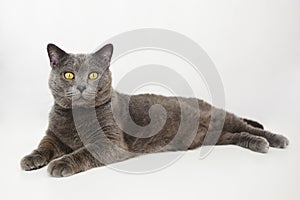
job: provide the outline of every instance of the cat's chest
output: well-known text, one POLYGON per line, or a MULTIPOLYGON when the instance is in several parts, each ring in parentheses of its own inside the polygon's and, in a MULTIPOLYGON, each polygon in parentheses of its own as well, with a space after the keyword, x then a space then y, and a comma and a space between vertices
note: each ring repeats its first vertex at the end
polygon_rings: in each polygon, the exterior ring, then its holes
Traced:
POLYGON ((87 110, 77 110, 65 111, 57 110, 53 109, 50 114, 49 128, 61 141, 68 146, 73 149, 77 149, 87 144, 95 138, 92 137, 97 137, 97 133, 101 134, 101 128, 99 124, 99 120, 100 120, 95 111, 87 110))
POLYGON ((49 128, 56 136, 62 142, 71 148, 74 149, 80 148, 83 145, 77 132, 75 124, 72 116, 70 115, 64 115, 52 111, 50 114, 49 127, 49 128))

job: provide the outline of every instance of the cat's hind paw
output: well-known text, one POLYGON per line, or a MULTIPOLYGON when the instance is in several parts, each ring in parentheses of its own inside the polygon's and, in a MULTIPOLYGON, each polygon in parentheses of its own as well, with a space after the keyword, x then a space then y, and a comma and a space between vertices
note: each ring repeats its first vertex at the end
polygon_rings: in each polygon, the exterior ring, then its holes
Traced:
POLYGON ((269 138, 268 139, 269 142, 271 147, 280 148, 285 148, 289 145, 289 141, 285 136, 279 135, 275 135, 269 138))
POLYGON ((264 138, 262 137, 258 137, 258 135, 254 141, 254 143, 251 147, 251 145, 248 147, 254 151, 262 153, 267 153, 269 149, 269 145, 268 141, 264 138))

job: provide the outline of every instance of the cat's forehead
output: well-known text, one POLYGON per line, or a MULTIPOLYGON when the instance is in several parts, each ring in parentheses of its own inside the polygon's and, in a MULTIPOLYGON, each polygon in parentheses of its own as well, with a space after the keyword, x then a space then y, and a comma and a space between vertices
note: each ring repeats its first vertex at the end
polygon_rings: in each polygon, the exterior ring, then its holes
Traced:
POLYGON ((82 65, 89 64, 95 62, 95 58, 94 60, 93 57, 89 54, 69 54, 70 59, 73 61, 74 65, 82 65))
POLYGON ((65 61, 64 66, 69 68, 70 67, 75 71, 80 71, 85 69, 86 70, 91 68, 100 67, 101 63, 91 55, 89 54, 69 54, 68 59, 65 61))

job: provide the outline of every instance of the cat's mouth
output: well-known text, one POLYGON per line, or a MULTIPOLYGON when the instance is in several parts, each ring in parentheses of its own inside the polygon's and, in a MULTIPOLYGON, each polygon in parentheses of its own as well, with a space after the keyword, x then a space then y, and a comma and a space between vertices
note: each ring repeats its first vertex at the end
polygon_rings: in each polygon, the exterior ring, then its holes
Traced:
POLYGON ((76 107, 80 107, 84 106, 83 107, 87 106, 91 107, 89 106, 93 106, 94 102, 93 99, 95 98, 91 98, 89 95, 79 94, 77 95, 72 97, 72 105, 76 107))
POLYGON ((81 94, 77 95, 72 97, 72 101, 86 101, 90 100, 88 99, 81 94))
POLYGON ((91 92, 86 92, 88 91, 81 92, 77 91, 77 92, 68 93, 67 92, 65 96, 70 100, 72 105, 77 107, 86 106, 91 106, 95 101, 95 93, 91 92))

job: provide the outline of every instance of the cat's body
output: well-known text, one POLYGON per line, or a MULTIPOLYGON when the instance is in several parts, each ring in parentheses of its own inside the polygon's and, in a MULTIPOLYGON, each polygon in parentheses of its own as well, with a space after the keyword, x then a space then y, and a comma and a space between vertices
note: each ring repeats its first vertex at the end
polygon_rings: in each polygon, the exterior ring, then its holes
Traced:
POLYGON ((193 149, 202 145, 210 129, 212 112, 216 120, 220 117, 221 129, 215 129, 221 133, 211 140, 206 141, 205 145, 224 144, 235 144, 259 152, 266 153, 270 147, 284 148, 288 145, 288 141, 284 136, 276 135, 265 130, 259 123, 249 120, 240 118, 232 114, 216 108, 201 100, 181 97, 167 97, 159 95, 149 94, 134 95, 130 96, 113 90, 111 86, 111 75, 108 68, 112 52, 112 45, 107 45, 94 54, 80 55, 67 54, 54 45, 48 45, 48 51, 52 68, 49 84, 54 97, 55 102, 49 117, 49 125, 46 135, 40 143, 39 147, 30 154, 22 159, 21 165, 24 170, 33 170, 44 166, 50 163, 48 170, 51 175, 56 177, 67 176, 96 167, 124 160, 141 154, 165 151, 173 151, 193 149), (155 105, 160 105, 165 109, 164 113, 149 114, 149 109, 155 105), (132 122, 142 129, 132 129, 133 135, 124 130, 132 122), (189 122, 197 121, 196 126, 182 126, 182 120, 189 122), (159 130, 152 135, 151 128, 146 128, 150 123, 159 130), (222 119, 224 115, 224 127, 222 119), (164 122, 162 127, 160 122, 164 122))

